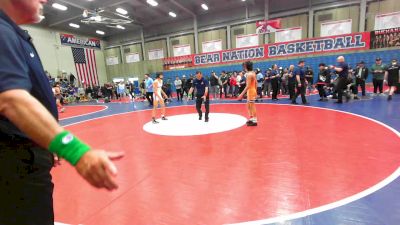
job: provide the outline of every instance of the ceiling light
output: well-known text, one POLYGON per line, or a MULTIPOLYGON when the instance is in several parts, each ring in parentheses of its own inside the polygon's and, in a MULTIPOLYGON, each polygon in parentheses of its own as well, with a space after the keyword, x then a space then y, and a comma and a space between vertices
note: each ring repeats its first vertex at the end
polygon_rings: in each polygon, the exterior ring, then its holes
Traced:
POLYGON ((123 15, 129 14, 128 13, 125 9, 119 8, 117 8, 116 11, 117 12, 123 15))
POLYGON ((158 4, 158 2, 154 0, 147 0, 147 3, 151 5, 152 6, 157 6, 158 4))
POLYGON ((70 23, 69 26, 76 28, 80 28, 80 25, 74 23, 70 23))
POLYGON ((208 10, 209 9, 207 5, 203 3, 201 6, 204 10, 208 10))
POLYGON ((100 30, 96 30, 96 33, 101 35, 105 35, 105 32, 100 30))
POLYGON ((52 6, 54 8, 58 9, 59 10, 66 11, 68 8, 65 6, 57 3, 53 3, 52 6))
POLYGON ((247 0, 242 0, 240 1, 245 2, 247 0))
POLYGON ((120 29, 125 30, 125 27, 121 26, 122 25, 117 25, 116 28, 120 29))
POLYGON ((176 17, 178 16, 173 12, 169 12, 169 14, 170 16, 175 18, 176 17))

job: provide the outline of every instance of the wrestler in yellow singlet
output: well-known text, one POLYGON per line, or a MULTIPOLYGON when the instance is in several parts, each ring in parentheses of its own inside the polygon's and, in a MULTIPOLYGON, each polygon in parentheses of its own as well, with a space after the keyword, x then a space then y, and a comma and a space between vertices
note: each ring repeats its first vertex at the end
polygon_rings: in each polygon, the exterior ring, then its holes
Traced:
POLYGON ((247 107, 249 115, 249 121, 246 122, 247 126, 257 126, 257 115, 256 111, 255 102, 257 95, 257 81, 255 72, 253 70, 253 63, 250 61, 243 63, 243 68, 246 73, 246 86, 242 93, 241 93, 238 98, 240 101, 243 97, 246 92, 247 94, 247 107))
POLYGON ((246 73, 247 81, 247 82, 249 85, 249 87, 247 91, 247 101, 250 102, 255 102, 257 95, 257 82, 253 71, 246 73), (253 73, 251 76, 250 73, 253 73))

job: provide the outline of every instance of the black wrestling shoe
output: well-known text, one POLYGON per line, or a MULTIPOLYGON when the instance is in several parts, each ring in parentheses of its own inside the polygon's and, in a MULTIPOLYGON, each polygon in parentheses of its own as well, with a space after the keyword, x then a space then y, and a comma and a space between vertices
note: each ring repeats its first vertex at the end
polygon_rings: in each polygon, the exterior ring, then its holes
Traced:
POLYGON ((250 120, 246 123, 248 127, 249 126, 257 126, 257 122, 254 122, 250 120))
POLYGON ((206 123, 209 122, 209 118, 205 118, 205 121, 206 123))
POLYGON ((168 120, 165 116, 160 119, 164 121, 168 120))
POLYGON ((153 119, 152 122, 154 124, 159 124, 159 122, 157 120, 153 119))

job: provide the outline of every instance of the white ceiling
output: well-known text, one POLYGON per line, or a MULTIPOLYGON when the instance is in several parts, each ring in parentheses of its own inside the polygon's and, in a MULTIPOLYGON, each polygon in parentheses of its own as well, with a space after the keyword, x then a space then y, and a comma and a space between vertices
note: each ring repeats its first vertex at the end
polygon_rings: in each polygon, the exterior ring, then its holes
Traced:
MULTIPOLYGON (((160 4, 155 7, 151 6, 144 0, 50 0, 46 6, 44 12, 45 18, 39 26, 46 27, 52 29, 66 31, 83 35, 94 36, 101 38, 111 39, 121 35, 128 34, 133 39, 140 36, 140 32, 143 27, 145 37, 152 37, 163 34, 193 29, 193 16, 196 15, 198 19, 198 26, 202 27, 246 18, 246 6, 248 9, 248 14, 249 18, 262 16, 264 13, 264 0, 248 0, 244 2, 241 0, 155 0, 160 4), (130 18, 134 19, 134 23, 126 26, 126 30, 121 30, 113 28, 109 28, 103 25, 87 25, 80 22, 83 19, 82 14, 84 9, 94 10, 100 8, 110 12, 115 12, 115 9, 120 7, 127 10, 130 18), (68 11, 60 11, 51 7, 54 2, 68 6, 68 11), (75 23, 81 26, 79 29, 71 28, 68 23, 75 23), (203 10, 200 5, 205 2, 209 7, 208 11, 203 10), (105 32, 105 36, 96 35, 96 30, 101 30, 105 32), (171 11, 175 12, 178 16, 174 18, 167 14, 171 11)), ((270 12, 273 13, 308 7, 310 3, 314 5, 324 4, 328 2, 339 2, 332 0, 270 0, 270 12)))

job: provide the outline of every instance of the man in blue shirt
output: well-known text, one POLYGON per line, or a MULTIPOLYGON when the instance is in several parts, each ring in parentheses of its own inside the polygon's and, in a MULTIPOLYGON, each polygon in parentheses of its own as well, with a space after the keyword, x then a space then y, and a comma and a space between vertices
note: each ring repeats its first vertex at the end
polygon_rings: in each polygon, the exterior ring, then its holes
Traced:
POLYGON ((295 77, 294 72, 295 67, 294 65, 290 65, 288 72, 288 82, 289 96, 291 101, 295 95, 296 79, 296 75, 295 77))
POLYGON ((202 120, 202 112, 201 107, 204 101, 206 111, 205 114, 205 122, 209 122, 209 82, 205 79, 204 79, 201 71, 197 71, 196 74, 196 79, 193 80, 193 85, 189 91, 190 96, 193 92, 195 88, 196 90, 196 109, 199 115, 199 120, 202 120))
MULTIPOLYGON (((0 142, 0 224, 13 225, 54 225, 54 220, 52 195, 53 189, 50 172, 54 161, 52 152, 65 159, 74 166, 79 174, 91 184, 96 187, 111 190, 118 188, 113 177, 118 173, 106 152, 93 150, 58 124, 58 114, 52 90, 38 55, 27 32, 21 29, 18 25, 38 22, 46 0, 1 0, 0 5, 0 142)), ((121 157, 119 153, 114 157, 121 157)))
POLYGON ((308 104, 305 95, 307 82, 305 78, 305 73, 304 69, 305 63, 302 59, 301 61, 299 61, 298 65, 294 70, 293 75, 296 77, 297 91, 295 95, 292 100, 292 104, 297 104, 296 100, 299 95, 301 95, 302 101, 302 102, 304 105, 308 104))
MULTIPOLYGON (((337 59, 337 66, 331 66, 331 70, 332 68, 338 75, 337 91, 338 93, 338 100, 339 101, 335 102, 340 104, 343 103, 343 97, 344 89, 346 89, 347 85, 348 72, 349 68, 348 64, 346 62, 345 64, 345 59, 343 56, 339 56, 337 59)), ((349 97, 347 97, 347 100, 349 100, 349 97)))
POLYGON ((145 82, 146 94, 146 98, 148 101, 149 102, 149 106, 153 106, 153 82, 154 82, 152 78, 151 78, 149 74, 145 74, 145 82))

